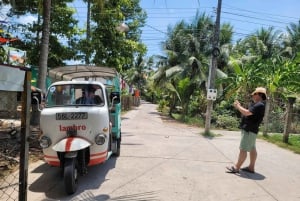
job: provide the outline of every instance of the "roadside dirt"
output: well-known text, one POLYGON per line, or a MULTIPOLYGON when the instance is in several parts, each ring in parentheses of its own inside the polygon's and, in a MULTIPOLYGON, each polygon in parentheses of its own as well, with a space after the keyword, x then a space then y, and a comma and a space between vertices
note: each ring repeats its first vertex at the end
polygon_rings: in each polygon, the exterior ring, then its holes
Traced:
MULTIPOLYGON (((12 129, 0 127, 0 178, 2 178, 18 170, 19 169, 20 161, 20 150, 21 146, 20 133, 20 129, 16 127, 15 133, 12 129)), ((38 138, 38 134, 36 134, 40 131, 36 128, 32 130, 31 135, 29 138, 29 163, 38 161, 43 159, 42 150, 39 145, 38 138)))

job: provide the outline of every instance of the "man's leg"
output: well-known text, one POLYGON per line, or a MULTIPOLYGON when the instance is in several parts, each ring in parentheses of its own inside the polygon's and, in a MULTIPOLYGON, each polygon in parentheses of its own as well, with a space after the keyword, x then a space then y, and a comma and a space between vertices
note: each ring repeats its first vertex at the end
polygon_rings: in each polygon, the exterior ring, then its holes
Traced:
POLYGON ((248 171, 249 170, 252 172, 254 172, 255 168, 255 164, 257 157, 256 142, 257 134, 253 133, 249 133, 250 135, 250 142, 251 146, 250 157, 250 163, 248 167, 248 171))
POLYGON ((237 170, 239 170, 246 159, 247 157, 247 152, 241 149, 240 148, 239 157, 238 155, 238 160, 235 166, 237 170))
POLYGON ((255 169, 255 164, 257 157, 257 153, 256 148, 255 148, 251 150, 250 153, 250 159, 249 170, 254 171, 255 169))
POLYGON ((246 150, 248 149, 249 141, 249 136, 248 132, 244 131, 246 130, 241 130, 241 135, 240 148, 239 146, 240 150, 238 158, 238 160, 235 166, 236 166, 236 169, 239 170, 246 159, 247 157, 247 152, 246 150))

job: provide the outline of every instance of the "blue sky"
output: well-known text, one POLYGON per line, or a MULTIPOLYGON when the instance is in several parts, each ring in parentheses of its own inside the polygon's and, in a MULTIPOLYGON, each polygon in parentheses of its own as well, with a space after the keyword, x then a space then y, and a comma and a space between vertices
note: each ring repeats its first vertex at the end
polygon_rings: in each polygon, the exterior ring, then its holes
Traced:
MULTIPOLYGON (((234 40, 247 36, 262 27, 267 27, 274 26, 275 29, 284 30, 291 22, 298 23, 300 16, 300 0, 222 0, 222 4, 221 23, 228 22, 232 24, 234 28, 234 40)), ((191 23, 195 16, 197 11, 212 16, 215 21, 216 11, 218 0, 140 0, 141 7, 147 12, 148 16, 145 27, 143 28, 142 41, 147 45, 148 51, 148 56, 155 54, 163 54, 161 47, 161 42, 165 40, 168 26, 173 26, 181 20, 184 20, 191 23)), ((85 21, 86 17, 86 4, 82 3, 82 0, 77 0, 70 4, 78 10, 75 16, 77 19, 85 21)), ((34 21, 34 17, 29 15, 16 20, 22 20, 22 22, 34 21)), ((0 21, 5 19, 4 15, 0 15, 0 21)), ((2 12, 6 10, 9 8, 4 8, 2 12)))
MULTIPOLYGON (((234 28, 234 40, 244 37, 254 32, 262 27, 268 27, 273 26, 277 30, 285 30, 286 28, 291 22, 298 23, 300 16, 300 0, 222 0, 222 4, 221 23, 228 22, 232 24, 234 28)), ((216 13, 215 13, 218 2, 218 0, 141 0, 140 4, 142 8, 146 10, 148 16, 145 27, 143 29, 142 39, 148 48, 148 56, 155 54, 163 54, 160 43, 166 39, 167 26, 173 26, 181 20, 184 20, 191 23, 197 11, 202 13, 204 12, 215 20, 216 13)))

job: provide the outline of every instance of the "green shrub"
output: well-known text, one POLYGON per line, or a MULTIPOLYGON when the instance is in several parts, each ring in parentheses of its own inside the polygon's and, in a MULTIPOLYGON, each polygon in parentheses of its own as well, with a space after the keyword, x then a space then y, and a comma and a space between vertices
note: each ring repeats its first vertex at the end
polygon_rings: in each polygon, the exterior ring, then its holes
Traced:
POLYGON ((168 107, 168 101, 167 101, 163 99, 161 99, 158 104, 158 111, 161 112, 165 113, 168 107))
POLYGON ((190 125, 198 126, 202 127, 204 126, 204 122, 202 117, 199 115, 197 115, 193 117, 186 116, 179 114, 172 113, 172 117, 177 120, 181 122, 186 123, 190 125))
POLYGON ((224 115, 218 115, 216 118, 215 126, 218 128, 228 129, 230 130, 234 130, 238 129, 239 123, 239 119, 238 119, 235 117, 231 116, 227 114, 222 114, 224 115))
POLYGON ((282 112, 271 112, 269 116, 269 123, 268 128, 269 132, 278 133, 282 133, 284 130, 284 124, 285 122, 284 117, 284 113, 282 112))

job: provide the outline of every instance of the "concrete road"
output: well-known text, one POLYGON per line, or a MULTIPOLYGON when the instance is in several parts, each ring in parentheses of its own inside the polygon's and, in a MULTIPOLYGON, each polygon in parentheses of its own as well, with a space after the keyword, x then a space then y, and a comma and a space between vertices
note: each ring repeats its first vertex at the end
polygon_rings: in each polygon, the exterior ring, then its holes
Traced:
POLYGON ((122 134, 121 155, 117 158, 113 158, 101 165, 90 167, 88 175, 80 178, 78 191, 72 196, 66 195, 59 169, 46 165, 42 161, 31 165, 29 172, 29 185, 28 200, 68 200, 77 201, 81 200, 98 201, 152 201, 156 200, 163 201, 262 201, 293 201, 300 200, 300 156, 261 140, 257 140, 258 158, 255 174, 248 173, 232 174, 225 173, 225 167, 233 164, 237 160, 240 132, 218 131, 212 131, 222 135, 211 139, 200 136, 203 129, 188 126, 163 119, 156 111, 156 105, 143 102, 141 106, 125 114, 122 121, 122 134))

